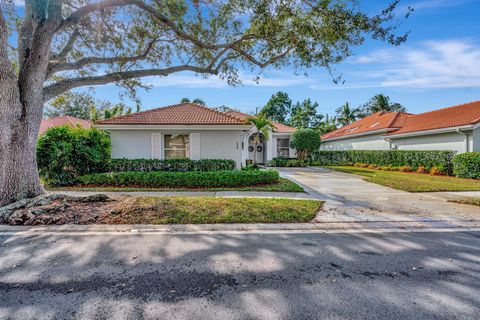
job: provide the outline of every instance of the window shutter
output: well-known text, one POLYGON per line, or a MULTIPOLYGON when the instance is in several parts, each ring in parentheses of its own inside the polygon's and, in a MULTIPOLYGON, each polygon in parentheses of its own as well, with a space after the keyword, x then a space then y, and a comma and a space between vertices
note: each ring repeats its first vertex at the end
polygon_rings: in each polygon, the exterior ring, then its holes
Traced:
POLYGON ((189 158, 192 160, 200 160, 200 133, 191 133, 189 142, 190 144, 190 153, 189 158))
POLYGON ((152 159, 161 159, 163 158, 162 147, 162 140, 161 142, 162 134, 160 133, 151 133, 151 155, 152 159))

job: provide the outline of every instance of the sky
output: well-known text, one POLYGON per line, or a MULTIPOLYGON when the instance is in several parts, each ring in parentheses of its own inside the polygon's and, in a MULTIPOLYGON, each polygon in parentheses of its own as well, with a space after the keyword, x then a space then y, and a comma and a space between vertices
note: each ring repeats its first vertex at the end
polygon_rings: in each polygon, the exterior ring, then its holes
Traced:
MULTIPOLYGON (((207 105, 213 107, 225 105, 250 113, 263 106, 272 95, 279 91, 286 91, 294 102, 309 98, 319 103, 318 112, 333 114, 335 109, 347 101, 353 106, 360 106, 376 94, 381 93, 389 96, 393 102, 398 102, 405 106, 409 112, 418 113, 473 101, 480 99, 480 0, 401 0, 399 12, 405 11, 407 6, 412 6, 416 11, 402 23, 399 32, 410 31, 408 41, 399 47, 393 47, 383 42, 369 40, 360 47, 354 48, 354 56, 335 67, 335 73, 342 76, 343 83, 335 85, 326 70, 318 68, 310 69, 308 77, 295 75, 292 68, 287 67, 280 70, 266 69, 258 84, 252 79, 256 76, 245 71, 241 73, 243 85, 232 87, 214 77, 204 79, 191 73, 173 74, 164 78, 155 77, 146 79, 147 83, 153 86, 149 91, 140 91, 142 110, 178 103, 183 97, 203 99, 207 105)), ((95 88, 95 97, 115 102, 119 101, 118 90, 113 84, 95 88)), ((365 9, 372 13, 376 13, 388 4, 391 0, 359 0, 365 9)))

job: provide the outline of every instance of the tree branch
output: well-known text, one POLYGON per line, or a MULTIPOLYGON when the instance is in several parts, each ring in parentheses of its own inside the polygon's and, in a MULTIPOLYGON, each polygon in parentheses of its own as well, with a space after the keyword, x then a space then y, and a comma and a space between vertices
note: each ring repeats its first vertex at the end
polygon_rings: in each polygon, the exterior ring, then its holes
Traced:
POLYGON ((264 68, 271 64, 272 64, 288 55, 291 51, 293 48, 291 47, 287 49, 287 50, 280 54, 272 57, 268 60, 264 62, 262 62, 257 59, 242 49, 236 46, 235 45, 232 49, 235 51, 239 53, 249 61, 254 64, 263 69, 264 68))
POLYGON ((73 48, 74 45, 80 34, 78 30, 75 29, 69 38, 68 42, 67 43, 61 51, 57 54, 52 54, 51 59, 52 60, 61 61, 65 59, 69 53, 73 48))
POLYGON ((117 56, 115 57, 86 57, 71 63, 50 63, 47 74, 47 78, 53 74, 57 72, 72 70, 78 70, 82 68, 87 65, 94 64, 104 64, 121 63, 134 62, 146 59, 149 53, 152 49, 157 40, 152 40, 148 45, 145 51, 141 54, 136 56, 124 57, 117 56))
POLYGON ((184 71, 190 71, 205 74, 218 74, 218 71, 214 69, 187 65, 180 66, 177 66, 160 69, 150 69, 116 72, 98 76, 83 77, 61 80, 53 84, 44 87, 43 92, 43 100, 45 102, 58 95, 74 88, 85 86, 89 86, 102 85, 114 82, 136 78, 151 76, 166 76, 172 73, 184 71))

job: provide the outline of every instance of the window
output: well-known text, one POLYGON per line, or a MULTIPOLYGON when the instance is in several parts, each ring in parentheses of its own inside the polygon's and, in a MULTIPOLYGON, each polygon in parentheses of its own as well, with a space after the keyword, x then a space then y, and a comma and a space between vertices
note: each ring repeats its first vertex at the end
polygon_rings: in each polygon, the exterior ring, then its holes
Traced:
POLYGON ((277 141, 277 157, 281 157, 288 158, 289 156, 289 138, 278 138, 277 141))
POLYGON ((164 135, 164 153, 165 159, 169 159, 188 158, 189 156, 189 135, 181 135, 164 135))

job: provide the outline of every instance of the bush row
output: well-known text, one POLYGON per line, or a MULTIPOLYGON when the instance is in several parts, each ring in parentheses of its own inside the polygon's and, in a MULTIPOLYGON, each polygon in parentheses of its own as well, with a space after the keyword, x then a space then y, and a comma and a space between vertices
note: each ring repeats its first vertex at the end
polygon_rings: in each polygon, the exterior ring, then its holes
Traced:
POLYGON ((128 186, 135 187, 160 187, 183 188, 220 187, 239 187, 266 184, 272 184, 279 181, 279 175, 277 171, 271 170, 248 170, 242 171, 217 171, 201 172, 197 171, 185 172, 117 172, 92 174, 79 177, 78 182, 82 185, 107 186, 113 186, 124 187, 128 186))
POLYGON ((39 173, 41 178, 49 185, 62 186, 69 185, 75 182, 76 178, 81 175, 98 172, 105 172, 109 167, 111 145, 110 138, 108 134, 100 130, 93 129, 74 128, 67 126, 49 128, 44 134, 39 137, 36 150, 39 173))
POLYGON ((467 152, 469 153, 464 153, 456 155, 453 160, 453 164, 454 168, 453 171, 454 175, 458 177, 467 178, 480 179, 480 152, 467 152))
POLYGON ((448 174, 452 174, 453 170, 453 165, 452 160, 455 155, 455 151, 415 151, 393 150, 349 150, 347 151, 318 151, 312 154, 311 162, 315 165, 351 165, 355 163, 362 163, 380 166, 389 166, 396 167, 407 166, 415 170, 421 166, 429 170, 434 167, 448 174))
POLYGON ((427 169, 423 166, 419 166, 416 170, 409 166, 379 166, 371 164, 360 163, 356 163, 352 166, 363 168, 373 169, 377 170, 388 171, 411 172, 414 172, 420 174, 444 175, 446 175, 446 172, 442 171, 441 169, 435 166, 434 166, 429 169, 427 169))
POLYGON ((110 165, 110 172, 125 172, 130 171, 141 172, 164 171, 178 172, 199 171, 204 171, 235 170, 236 164, 234 160, 218 159, 204 159, 200 160, 180 159, 167 159, 163 160, 157 159, 112 159, 110 165))
POLYGON ((267 162, 267 166, 272 167, 306 167, 308 163, 305 161, 300 160, 296 158, 281 158, 277 157, 279 158, 274 158, 271 160, 267 162))

